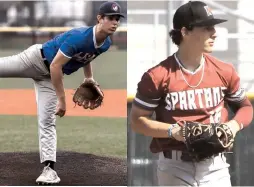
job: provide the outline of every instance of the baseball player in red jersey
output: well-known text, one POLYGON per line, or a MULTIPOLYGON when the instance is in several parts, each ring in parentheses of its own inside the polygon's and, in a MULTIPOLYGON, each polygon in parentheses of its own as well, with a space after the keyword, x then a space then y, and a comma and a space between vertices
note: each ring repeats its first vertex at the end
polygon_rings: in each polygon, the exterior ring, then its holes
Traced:
POLYGON ((158 185, 173 186, 214 186, 218 185, 224 187, 231 186, 230 174, 228 169, 229 165, 223 152, 206 160, 198 162, 189 159, 181 132, 181 126, 176 123, 180 120, 187 120, 205 123, 213 123, 215 122, 227 124, 233 132, 234 138, 238 131, 249 125, 253 117, 253 109, 251 104, 245 94, 245 90, 240 86, 240 79, 232 64, 224 62, 210 55, 216 36, 215 25, 227 21, 220 19, 215 19, 209 7, 205 3, 198 1, 186 3, 177 9, 173 19, 173 24, 174 28, 170 33, 172 40, 178 47, 178 51, 144 73, 138 85, 137 92, 133 102, 130 119, 132 129, 136 132, 144 135, 153 137, 150 147, 150 152, 159 154, 157 173, 158 179, 158 185), (227 105, 234 109, 235 114, 232 119, 228 119, 227 105), (150 116, 155 112, 156 118, 153 120, 150 116))

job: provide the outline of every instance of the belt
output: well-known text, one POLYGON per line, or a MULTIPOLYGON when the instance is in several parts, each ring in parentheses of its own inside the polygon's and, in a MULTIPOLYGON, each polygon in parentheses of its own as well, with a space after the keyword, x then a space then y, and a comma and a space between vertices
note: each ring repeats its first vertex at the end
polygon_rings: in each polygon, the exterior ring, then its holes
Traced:
MULTIPOLYGON (((192 162, 193 160, 193 159, 188 152, 184 151, 172 150, 168 150, 170 151, 163 151, 163 154, 165 158, 170 159, 177 160, 181 160, 187 162, 192 162)), ((213 156, 217 156, 221 154, 216 154, 213 156)))
POLYGON ((49 63, 45 57, 43 50, 44 49, 40 49, 41 55, 43 59, 43 61, 49 72, 50 72, 50 70, 49 63))
POLYGON ((191 162, 192 160, 191 156, 186 152, 184 151, 172 150, 168 150, 170 151, 163 151, 163 154, 165 158, 170 159, 176 160, 180 160, 188 162, 191 162))

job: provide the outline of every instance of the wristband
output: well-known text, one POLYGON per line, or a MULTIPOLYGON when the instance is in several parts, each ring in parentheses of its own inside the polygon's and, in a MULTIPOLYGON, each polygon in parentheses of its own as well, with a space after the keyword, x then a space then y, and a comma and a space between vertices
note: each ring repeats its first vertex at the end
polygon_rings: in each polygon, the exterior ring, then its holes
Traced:
POLYGON ((174 137, 172 135, 172 129, 176 127, 177 125, 178 124, 174 124, 170 125, 170 127, 168 129, 168 137, 170 138, 174 137))

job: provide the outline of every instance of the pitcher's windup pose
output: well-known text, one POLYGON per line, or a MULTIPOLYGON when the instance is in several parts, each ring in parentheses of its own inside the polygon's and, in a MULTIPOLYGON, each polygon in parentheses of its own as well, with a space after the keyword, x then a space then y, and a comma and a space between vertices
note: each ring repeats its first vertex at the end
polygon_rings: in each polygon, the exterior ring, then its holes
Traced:
POLYGON ((120 22, 120 18, 123 17, 120 5, 112 1, 103 3, 100 7, 97 17, 98 22, 95 26, 75 28, 57 36, 43 44, 34 44, 19 54, 7 57, 0 58, 0 78, 7 77, 30 78, 34 80, 37 106, 39 130, 39 142, 40 160, 45 166, 41 175, 37 178, 36 182, 50 184, 59 183, 60 179, 54 169, 54 165, 56 161, 57 137, 55 123, 56 125, 56 115, 62 117, 66 114, 66 104, 65 93, 63 85, 63 75, 69 75, 77 71, 78 69, 83 68, 85 77, 84 82, 86 84, 80 87, 75 94, 73 101, 86 109, 94 109, 100 106, 104 95, 93 78, 92 69, 90 62, 110 48, 112 42, 110 37, 116 30, 120 22), (98 93, 97 97, 90 97, 89 91, 89 87, 94 88, 94 94, 98 93), (92 100, 85 100, 85 97, 92 100))

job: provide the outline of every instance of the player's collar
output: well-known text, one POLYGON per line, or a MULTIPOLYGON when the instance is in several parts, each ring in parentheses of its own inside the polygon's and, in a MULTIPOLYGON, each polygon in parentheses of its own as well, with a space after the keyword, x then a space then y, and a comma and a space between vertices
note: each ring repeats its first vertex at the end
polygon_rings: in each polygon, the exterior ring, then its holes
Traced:
POLYGON ((100 46, 97 45, 95 32, 96 30, 96 24, 93 28, 93 38, 94 46, 95 48, 99 48, 104 44, 105 40, 104 41, 100 46))
POLYGON ((196 70, 195 71, 191 71, 185 68, 180 60, 180 59, 177 58, 176 53, 174 53, 174 57, 178 65, 186 72, 194 75, 195 74, 202 68, 205 62, 205 59, 203 55, 200 63, 200 64, 196 70))

